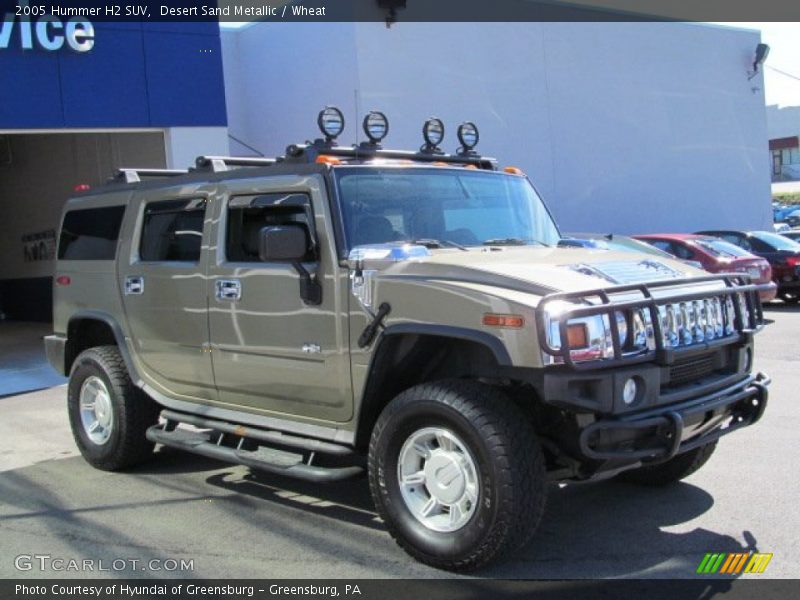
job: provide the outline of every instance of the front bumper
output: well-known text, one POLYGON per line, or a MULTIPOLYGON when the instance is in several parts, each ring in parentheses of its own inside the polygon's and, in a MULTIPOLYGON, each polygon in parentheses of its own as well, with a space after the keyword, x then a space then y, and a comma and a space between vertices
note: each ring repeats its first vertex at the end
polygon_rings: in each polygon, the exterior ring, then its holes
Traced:
POLYGON ((581 453, 589 459, 602 460, 630 460, 663 461, 676 455, 715 441, 722 436, 755 423, 762 417, 767 405, 769 378, 761 372, 726 388, 677 404, 660 407, 633 415, 613 418, 604 418, 587 425, 580 434, 579 445, 581 453))

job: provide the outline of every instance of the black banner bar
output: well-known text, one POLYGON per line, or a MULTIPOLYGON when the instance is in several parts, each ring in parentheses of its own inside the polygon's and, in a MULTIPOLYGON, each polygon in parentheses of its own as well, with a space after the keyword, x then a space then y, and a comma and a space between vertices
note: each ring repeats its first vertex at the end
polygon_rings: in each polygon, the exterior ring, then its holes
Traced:
POLYGON ((160 0, 156 2, 149 0, 0 0, 0 15, 34 21, 45 17, 58 19, 83 18, 96 22, 177 22, 196 21, 249 22, 253 21, 292 22, 384 22, 388 24, 408 22, 632 21, 678 20, 689 21, 800 21, 800 3, 793 0, 665 0, 575 0, 568 2, 557 0, 160 0))
POLYGON ((781 600, 798 597, 798 580, 735 579, 724 577, 678 580, 619 580, 525 581, 462 579, 418 580, 121 580, 107 579, 85 580, 0 580, 0 599, 57 600, 91 599, 102 600, 276 600, 337 598, 364 600, 463 600, 536 598, 542 600, 580 600, 598 598, 605 600, 674 600, 708 600, 717 597, 727 600, 749 600, 755 596, 760 600, 781 600))

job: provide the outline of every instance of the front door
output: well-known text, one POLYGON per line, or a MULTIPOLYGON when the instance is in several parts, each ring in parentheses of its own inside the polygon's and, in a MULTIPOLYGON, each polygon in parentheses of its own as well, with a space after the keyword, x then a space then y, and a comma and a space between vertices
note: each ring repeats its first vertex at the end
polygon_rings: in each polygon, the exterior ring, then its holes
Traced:
POLYGON ((330 218, 322 176, 278 177, 269 187, 244 180, 221 182, 219 188, 221 203, 216 258, 211 258, 208 273, 209 321, 214 371, 220 402, 246 406, 275 416, 294 415, 339 422, 350 420, 352 413, 352 394, 348 353, 348 335, 346 303, 347 275, 339 273, 334 241, 327 236, 325 224, 330 218), (315 274, 321 285, 321 304, 310 304, 301 297, 299 273, 290 263, 262 262, 259 257, 259 233, 267 225, 305 226, 310 232, 308 252, 303 261, 305 268, 315 274))
POLYGON ((206 217, 208 200, 206 194, 182 188, 171 192, 162 190, 141 192, 135 195, 130 209, 138 211, 137 224, 121 254, 119 274, 129 332, 133 332, 132 345, 136 358, 143 363, 142 376, 158 391, 170 397, 191 400, 213 401, 217 399, 208 344, 208 304, 206 295, 204 237, 209 235, 206 217))

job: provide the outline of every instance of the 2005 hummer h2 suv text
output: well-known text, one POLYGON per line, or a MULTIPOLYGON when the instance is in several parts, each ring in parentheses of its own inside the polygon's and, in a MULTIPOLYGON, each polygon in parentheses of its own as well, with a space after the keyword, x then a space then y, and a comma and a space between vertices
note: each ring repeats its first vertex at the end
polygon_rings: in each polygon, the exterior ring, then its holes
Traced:
POLYGON ((472 122, 458 127, 459 151, 451 155, 439 149, 445 126, 433 117, 423 125, 424 145, 416 152, 385 150, 380 144, 389 127, 383 113, 369 112, 363 123, 368 141, 349 147, 335 142, 344 127, 343 113, 329 106, 317 118, 324 138, 288 148, 281 158, 200 157, 188 171, 123 169, 108 185, 81 193, 65 205, 54 285, 54 334, 45 339, 52 366, 69 377, 68 413, 76 442, 86 460, 100 469, 119 470, 150 458, 156 443, 284 475, 322 482, 367 474, 376 509, 397 542, 416 559, 443 569, 475 569, 527 542, 541 520, 548 481, 580 481, 616 476, 644 484, 667 484, 689 475, 709 460, 719 437, 756 422, 766 409, 768 378, 753 372, 753 333, 763 325, 757 290, 744 275, 711 275, 670 259, 597 250, 555 248, 560 232, 533 186, 517 168, 497 169, 494 161, 475 152, 479 132, 472 122))

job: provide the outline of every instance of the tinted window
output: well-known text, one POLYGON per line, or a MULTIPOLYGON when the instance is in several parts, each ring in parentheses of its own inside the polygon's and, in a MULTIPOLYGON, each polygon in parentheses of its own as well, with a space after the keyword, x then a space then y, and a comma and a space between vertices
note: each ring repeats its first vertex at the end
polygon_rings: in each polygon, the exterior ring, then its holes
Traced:
POLYGON ((145 210, 140 251, 140 258, 144 261, 164 261, 197 262, 200 256, 203 224, 206 204, 204 200, 180 200, 149 203, 145 210))
POLYGON ((715 257, 731 258, 734 257, 751 257, 750 253, 738 246, 723 240, 711 238, 705 239, 697 239, 693 242, 715 257))
POLYGON ((59 242, 58 253, 58 258, 65 260, 114 260, 120 228, 125 209, 124 205, 100 208, 69 211, 65 216, 62 226, 59 242))
POLYGON ((753 232, 752 236, 754 243, 761 242, 766 246, 764 250, 758 250, 762 251, 783 250, 799 252, 800 250, 800 244, 781 235, 767 232, 753 232))
MULTIPOLYGON (((282 194, 271 193, 255 196, 241 196, 231 199, 228 210, 226 247, 226 260, 233 262, 260 262, 259 251, 259 238, 261 230, 266 226, 300 223, 308 227, 308 212, 311 200, 307 194, 293 193, 282 194)), ((309 246, 309 252, 303 260, 313 260, 312 250, 309 246)))
POLYGON ((478 246, 490 240, 513 239, 523 243, 538 243, 556 246, 560 235, 545 206, 531 185, 522 177, 460 169, 440 169, 350 168, 340 167, 334 171, 338 182, 346 237, 350 247, 406 240, 437 240, 444 243, 478 246))

